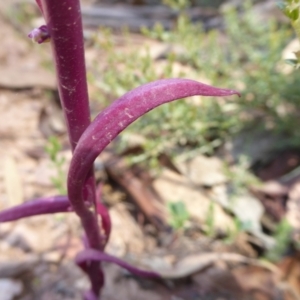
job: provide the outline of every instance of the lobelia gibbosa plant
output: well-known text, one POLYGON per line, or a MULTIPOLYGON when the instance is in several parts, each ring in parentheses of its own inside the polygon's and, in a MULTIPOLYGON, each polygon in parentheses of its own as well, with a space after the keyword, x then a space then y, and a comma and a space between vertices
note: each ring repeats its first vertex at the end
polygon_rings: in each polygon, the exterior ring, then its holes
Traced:
POLYGON ((105 109, 91 122, 90 117, 85 65, 83 33, 80 6, 79 0, 36 0, 39 7, 46 21, 46 25, 32 31, 28 36, 38 43, 50 40, 53 52, 56 69, 59 93, 73 155, 69 169, 67 183, 68 196, 58 196, 35 199, 15 207, 0 211, 0 222, 14 221, 23 218, 37 215, 67 212, 75 212, 80 219, 85 233, 83 240, 84 249, 75 258, 75 262, 88 276, 92 287, 82 297, 86 300, 95 300, 100 298, 100 293, 104 283, 104 276, 100 262, 107 261, 117 264, 138 276, 159 277, 159 274, 138 269, 104 252, 105 246, 109 238, 111 227, 108 211, 101 202, 101 197, 97 195, 93 167, 94 160, 116 136, 134 121, 149 111, 162 104, 175 100, 195 95, 212 96, 228 96, 239 93, 233 90, 217 88, 187 79, 165 79, 152 82, 141 86, 127 93, 118 99, 105 109))

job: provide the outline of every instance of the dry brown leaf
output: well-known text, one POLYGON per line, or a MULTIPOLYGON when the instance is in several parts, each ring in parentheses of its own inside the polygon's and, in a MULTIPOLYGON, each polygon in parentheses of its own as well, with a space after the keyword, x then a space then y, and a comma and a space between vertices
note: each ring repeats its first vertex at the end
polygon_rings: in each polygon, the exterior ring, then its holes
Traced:
POLYGON ((128 250, 132 253, 142 253, 145 247, 144 242, 144 237, 143 233, 141 229, 137 223, 130 214, 124 204, 120 203, 110 209, 110 215, 112 223, 113 224, 109 242, 106 247, 106 251, 113 255, 121 257, 125 255, 128 250))
POLYGON ((239 267, 232 271, 232 273, 239 284, 242 288, 245 294, 251 295, 249 299, 260 300, 270 300, 277 299, 276 296, 281 292, 277 287, 276 277, 279 274, 278 271, 274 273, 267 269, 259 266, 248 265, 250 266, 245 266, 239 267))
POLYGON ((147 259, 143 259, 133 264, 143 265, 155 272, 159 273, 163 278, 170 279, 175 279, 182 278, 186 277, 203 270, 214 263, 222 261, 226 262, 241 263, 260 265, 260 268, 266 269, 270 272, 275 272, 278 270, 273 265, 267 264, 263 264, 256 260, 248 258, 239 254, 233 253, 203 253, 195 255, 190 255, 181 259, 174 263, 169 258, 169 256, 163 257, 158 257, 158 256, 147 259))
POLYGON ((281 286, 284 291, 285 296, 284 300, 299 300, 300 298, 300 253, 297 253, 297 254, 291 257, 284 258, 281 262, 280 261, 279 268, 280 268, 282 273, 281 282, 281 286))
POLYGON ((19 89, 34 88, 39 87, 52 90, 56 89, 56 83, 54 74, 37 67, 33 69, 28 68, 8 67, 1 67, 0 72, 0 87, 10 89, 19 89))
POLYGON ((229 299, 244 300, 245 298, 245 294, 242 288, 239 283, 234 276, 229 270, 215 267, 211 267, 193 276, 193 280, 197 284, 197 288, 201 291, 201 293, 204 297, 204 299, 220 299, 225 300, 229 299))
POLYGON ((8 206, 12 206, 20 204, 24 201, 22 184, 19 172, 16 161, 15 160, 12 156, 6 156, 4 159, 4 170, 3 175, 5 184, 5 188, 8 198, 8 202, 9 200, 8 206))
MULTIPOLYGON (((190 181, 186 177, 166 169, 159 175, 159 177, 154 180, 153 185, 157 192, 161 196, 165 203, 172 202, 182 201, 185 205, 187 210, 192 218, 202 223, 205 223, 212 202, 202 191, 202 190, 191 185, 190 181)), ((225 230, 233 229, 234 225, 231 217, 226 214, 218 203, 214 203, 213 210, 213 224, 216 229, 225 230)))

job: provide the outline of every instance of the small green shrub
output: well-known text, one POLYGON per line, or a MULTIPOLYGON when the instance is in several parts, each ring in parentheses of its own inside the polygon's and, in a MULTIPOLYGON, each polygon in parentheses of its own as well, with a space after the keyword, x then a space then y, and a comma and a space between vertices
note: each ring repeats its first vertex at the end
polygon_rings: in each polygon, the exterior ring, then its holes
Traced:
POLYGON ((266 258, 267 259, 275 262, 280 260, 284 254, 287 250, 289 245, 291 242, 292 227, 291 226, 286 219, 283 219, 277 226, 274 236, 276 243, 274 247, 267 252, 265 256, 266 258))
MULTIPOLYGON (((232 136, 247 126, 263 127, 278 133, 283 133, 291 137, 291 143, 298 144, 300 132, 295 129, 299 127, 298 108, 300 104, 298 96, 300 79, 296 74, 285 75, 280 70, 281 55, 282 51, 292 36, 290 28, 285 26, 279 26, 272 20, 260 24, 251 10, 251 5, 247 1, 242 17, 233 8, 225 12, 224 19, 225 32, 214 30, 206 33, 202 29, 200 24, 193 23, 185 16, 184 12, 180 14, 176 25, 172 31, 166 31, 158 24, 151 30, 142 29, 142 32, 149 38, 160 40, 169 45, 169 49, 164 58, 164 65, 152 60, 148 50, 143 54, 134 49, 130 49, 130 39, 128 35, 128 51, 124 52, 118 50, 110 33, 106 30, 102 31, 102 39, 96 39, 96 43, 102 50, 107 58, 107 62, 102 80, 98 85, 99 91, 96 96, 102 102, 118 97, 126 91, 158 77, 162 78, 178 76, 175 69, 175 63, 183 65, 181 75, 194 79, 205 78, 214 85, 236 88, 242 91, 242 97, 237 100, 225 99, 221 100, 209 99, 199 99, 194 102, 181 101, 164 106, 152 112, 130 127, 131 132, 142 133, 146 138, 143 146, 147 155, 142 155, 147 160, 155 159, 163 152, 169 155, 173 155, 198 149, 203 153, 210 154, 232 136)), ((97 69, 93 69, 90 74, 97 74, 97 69)))
POLYGON ((176 230, 183 229, 185 225, 185 223, 189 220, 190 216, 186 208, 185 204, 181 201, 176 201, 178 202, 168 202, 167 206, 169 211, 170 217, 169 224, 176 230))

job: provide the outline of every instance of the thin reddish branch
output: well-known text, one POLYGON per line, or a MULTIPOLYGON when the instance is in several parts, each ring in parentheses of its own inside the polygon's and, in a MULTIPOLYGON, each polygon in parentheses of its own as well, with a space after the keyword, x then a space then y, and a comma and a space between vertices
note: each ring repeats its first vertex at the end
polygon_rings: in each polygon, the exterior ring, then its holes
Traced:
POLYGON ((65 212, 69 212, 73 211, 70 203, 67 196, 54 196, 52 197, 45 197, 36 199, 29 201, 17 206, 0 211, 0 223, 19 220, 20 219, 28 217, 46 214, 49 214, 65 212))
POLYGON ((75 261, 85 272, 86 270, 87 265, 86 267, 87 262, 92 261, 98 261, 103 262, 101 261, 111 262, 116 264, 134 274, 138 276, 152 278, 160 278, 160 275, 154 272, 150 271, 142 270, 138 268, 134 267, 126 262, 118 258, 102 252, 92 249, 86 249, 81 252, 76 256, 75 261))

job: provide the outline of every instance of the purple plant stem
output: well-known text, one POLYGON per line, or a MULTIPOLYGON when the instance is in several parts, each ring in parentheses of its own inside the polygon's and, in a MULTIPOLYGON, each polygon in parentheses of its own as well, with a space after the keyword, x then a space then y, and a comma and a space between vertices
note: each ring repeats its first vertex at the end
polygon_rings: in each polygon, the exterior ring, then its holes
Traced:
MULTIPOLYGON (((64 112, 71 145, 73 152, 81 135, 90 123, 90 116, 88 98, 84 52, 83 33, 80 6, 79 0, 63 0, 59 1, 47 0, 36 0, 44 15, 51 38, 51 43, 56 66, 58 86, 62 107, 64 112)), ((74 210, 80 218, 87 235, 91 247, 102 250, 104 246, 99 228, 96 213, 95 181, 93 173, 93 165, 90 165, 89 173, 85 178, 85 182, 81 187, 80 194, 81 202, 74 206, 74 210), (94 205, 90 209, 85 205, 85 201, 94 205)), ((93 292, 98 295, 102 285, 101 279, 99 275, 99 263, 92 263, 89 269, 93 292)))
POLYGON ((95 261, 103 261, 110 262, 116 264, 132 273, 133 274, 137 276, 152 278, 160 278, 160 275, 154 272, 142 270, 138 268, 134 267, 120 259, 105 253, 92 249, 86 249, 81 252, 76 256, 75 261, 83 270, 86 270, 86 263, 92 260, 95 261))
POLYGON ((111 229, 111 221, 110 216, 108 210, 102 202, 102 187, 103 187, 102 183, 100 183, 97 188, 96 191, 96 208, 97 214, 101 216, 101 224, 103 229, 105 233, 105 244, 107 243, 110 235, 111 229))
POLYGON ((15 207, 4 210, 0 212, 0 223, 18 220, 24 218, 39 215, 56 213, 67 212, 71 212, 72 210, 69 200, 67 196, 54 196, 52 197, 48 197, 35 199, 24 203, 15 207))
POLYGON ((76 144, 83 132, 90 123, 90 115, 88 101, 88 96, 86 78, 86 73, 84 55, 83 35, 81 18, 79 1, 75 0, 63 0, 59 1, 47 0, 41 0, 42 9, 51 38, 51 42, 56 66, 58 86, 60 97, 67 122, 67 127, 72 149, 76 148, 76 144))
MULTIPOLYGON (((48 30, 51 37, 51 43, 55 62, 58 86, 62 106, 65 117, 67 128, 72 150, 74 150, 81 135, 90 123, 90 116, 88 95, 86 77, 86 72, 84 54, 83 31, 81 18, 80 5, 78 0, 65 0, 61 1, 41 0, 36 1, 42 11, 46 21, 48 30)), ((95 184, 92 170, 87 180, 85 190, 85 201, 95 203, 95 184)))
POLYGON ((68 193, 74 207, 81 205, 82 201, 80 192, 84 183, 87 174, 95 159, 114 138, 129 125, 142 115, 160 105, 175 100, 194 95, 213 96, 228 96, 239 93, 233 90, 215 88, 192 80, 184 79, 165 79, 143 85, 125 94, 100 113, 86 130, 80 139, 74 152, 69 169, 68 180, 68 193))

